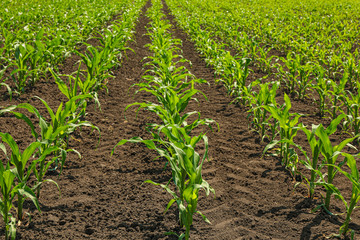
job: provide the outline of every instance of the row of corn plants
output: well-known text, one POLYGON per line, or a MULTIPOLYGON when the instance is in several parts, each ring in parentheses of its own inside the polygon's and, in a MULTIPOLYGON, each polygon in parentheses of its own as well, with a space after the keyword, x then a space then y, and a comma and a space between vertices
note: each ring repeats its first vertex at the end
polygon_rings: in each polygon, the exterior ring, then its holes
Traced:
POLYGON ((45 179, 48 171, 58 170, 61 175, 68 152, 74 152, 81 157, 80 153, 69 146, 69 139, 72 133, 85 127, 89 127, 99 132, 99 142, 100 140, 100 129, 85 120, 87 101, 95 99, 98 103, 97 92, 104 83, 102 77, 109 76, 110 69, 119 65, 123 55, 127 49, 126 44, 132 37, 132 32, 144 1, 135 1, 128 10, 123 13, 121 20, 103 31, 100 39, 102 51, 99 53, 97 48, 88 45, 89 52, 96 54, 80 53, 83 57, 79 65, 79 70, 73 75, 67 75, 68 82, 62 80, 60 76, 50 69, 60 90, 68 99, 65 103, 61 102, 58 108, 54 111, 44 99, 36 97, 45 107, 50 120, 42 114, 33 106, 27 103, 7 107, 0 110, 0 116, 11 114, 25 122, 30 128, 34 141, 22 152, 13 137, 8 133, 0 133, 0 148, 6 157, 5 164, 0 164, 0 186, 1 190, 0 209, 5 225, 5 240, 16 238, 16 225, 20 225, 24 218, 23 204, 26 199, 31 199, 40 212, 39 199, 42 185, 46 182, 52 182, 60 189, 58 184, 53 179, 45 179), (20 109, 26 110, 37 117, 38 126, 24 113, 20 109), (85 74, 80 70, 80 66, 83 61, 87 67, 85 74), (104 57, 99 60, 99 55, 107 55, 111 57, 106 62, 104 57), (13 216, 14 201, 16 205, 17 217, 13 216), (86 57, 93 57, 90 63, 86 57), (104 69, 104 65, 109 67, 104 69))
MULTIPOLYGON (((221 16, 218 18, 210 20, 209 26, 216 25, 223 26, 228 24, 221 21, 221 17, 226 11, 216 9, 208 2, 189 1, 185 3, 174 0, 168 0, 167 2, 173 14, 182 28, 187 32, 206 62, 214 68, 228 92, 234 96, 236 101, 249 108, 250 124, 252 130, 258 132, 262 140, 266 139, 271 142, 264 148, 264 153, 275 148, 282 160, 282 164, 294 175, 301 174, 309 191, 309 197, 313 199, 315 195, 316 186, 323 186, 326 190, 321 207, 331 215, 331 197, 334 196, 343 201, 346 209, 346 218, 339 231, 339 235, 346 235, 349 231, 350 217, 360 199, 359 190, 359 172, 356 166, 357 155, 352 155, 344 151, 346 146, 356 148, 351 143, 358 144, 358 118, 359 110, 357 106, 358 88, 352 91, 345 91, 345 86, 359 83, 348 83, 349 74, 345 72, 340 79, 340 83, 326 75, 327 68, 320 68, 322 84, 327 85, 327 90, 333 97, 320 93, 319 96, 330 99, 321 104, 333 103, 332 107, 324 110, 331 111, 331 124, 327 127, 321 125, 312 125, 311 130, 300 121, 302 114, 291 113, 291 103, 290 98, 285 92, 284 97, 284 104, 278 104, 275 99, 278 89, 284 83, 281 81, 265 82, 260 79, 248 84, 244 83, 249 74, 249 67, 256 59, 246 54, 247 50, 241 49, 244 55, 233 57, 230 52, 226 50, 227 45, 216 39, 212 33, 214 28, 204 28, 204 12, 211 11, 213 16, 221 16), (340 173, 344 174, 350 181, 353 187, 350 201, 348 203, 334 183, 334 177, 340 173), (337 145, 333 145, 329 138, 335 133, 338 127, 351 135, 337 145), (296 137, 299 131, 304 131, 312 152, 307 152, 295 142, 296 137), (309 178, 307 172, 299 172, 297 164, 302 164, 311 173, 309 178), (232 79, 227 77, 232 75, 232 79), (339 85, 343 87, 339 89, 339 85)), ((298 79, 307 74, 295 65, 290 65, 282 71, 287 75, 294 75, 295 84, 299 83, 298 79)), ((293 55, 295 59, 300 65, 307 61, 301 58, 302 55, 293 55)), ((241 31, 237 34, 246 34, 246 31, 241 31)), ((236 15, 228 14, 229 16, 236 17, 236 15)), ((354 232, 350 231, 353 238, 354 232)), ((212 18, 209 13, 208 19, 212 18)), ((263 20, 257 18, 258 22, 263 20)), ((228 7, 224 9, 230 11, 228 7)), ((293 56, 288 55, 289 59, 293 56)))
POLYGON ((66 0, 58 1, 42 1, 41 3, 33 1, 5 1, 2 5, 0 12, 0 18, 2 23, 0 26, 0 39, 2 43, 0 46, 0 78, 1 86, 6 87, 11 98, 13 93, 21 94, 25 91, 26 87, 31 87, 41 78, 49 78, 48 69, 58 70, 58 66, 68 57, 78 52, 79 47, 90 38, 97 34, 100 28, 112 19, 115 14, 122 13, 131 7, 132 1, 125 0, 113 1, 104 0, 98 1, 77 1, 75 2, 66 0))
POLYGON ((134 85, 139 88, 137 92, 149 92, 156 98, 157 102, 137 102, 127 106, 125 111, 136 105, 138 110, 143 109, 155 113, 158 117, 160 123, 149 123, 147 130, 151 133, 152 139, 143 139, 139 137, 121 140, 113 149, 128 142, 145 144, 148 148, 156 151, 162 159, 168 160, 166 165, 171 167, 172 178, 166 184, 154 182, 150 180, 144 181, 161 187, 171 194, 172 198, 166 207, 165 212, 175 203, 178 207, 180 226, 185 228, 185 233, 178 235, 172 231, 165 234, 175 234, 181 239, 189 239, 191 226, 193 222, 193 216, 196 212, 201 215, 205 221, 210 222, 197 208, 199 197, 199 190, 204 189, 207 196, 211 192, 216 193, 202 177, 202 168, 204 161, 208 156, 208 139, 204 131, 196 135, 191 131, 201 125, 210 127, 214 120, 201 118, 200 112, 185 112, 189 103, 197 95, 201 95, 206 98, 204 94, 195 88, 196 84, 206 83, 202 79, 197 79, 181 64, 187 61, 180 55, 181 40, 172 38, 171 29, 171 24, 165 19, 162 10, 162 4, 160 0, 153 0, 147 14, 151 21, 148 27, 148 34, 152 42, 146 45, 153 55, 148 57, 144 66, 148 69, 143 77, 144 81, 134 85), (205 151, 202 155, 195 150, 203 142, 205 151), (189 116, 196 116, 195 120, 188 122, 189 116))

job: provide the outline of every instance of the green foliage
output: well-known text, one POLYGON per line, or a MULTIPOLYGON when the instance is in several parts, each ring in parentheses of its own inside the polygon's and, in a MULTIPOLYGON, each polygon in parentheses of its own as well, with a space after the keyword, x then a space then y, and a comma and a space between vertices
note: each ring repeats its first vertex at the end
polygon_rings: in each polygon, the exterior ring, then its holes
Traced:
POLYGON ((0 110, 0 114, 7 113, 12 113, 16 117, 25 121, 31 127, 31 133, 36 140, 37 148, 39 148, 37 154, 39 158, 37 167, 33 169, 38 184, 37 189, 37 197, 39 197, 41 185, 43 182, 43 178, 50 166, 55 164, 55 169, 59 163, 62 171, 62 168, 66 159, 67 152, 75 152, 79 154, 75 149, 68 149, 68 142, 70 134, 74 132, 77 129, 83 127, 90 127, 97 130, 100 134, 100 130, 90 122, 81 120, 84 111, 82 110, 83 106, 83 101, 91 97, 91 95, 79 95, 72 98, 64 104, 62 102, 55 113, 44 100, 40 98, 38 98, 46 108, 51 118, 51 122, 47 122, 45 118, 41 115, 37 109, 28 103, 23 103, 16 106, 11 106, 7 108, 0 110), (35 127, 26 115, 15 111, 17 109, 25 109, 36 116, 39 120, 40 134, 35 131, 35 127), (51 160, 46 162, 45 158, 40 156, 51 154, 51 153, 55 156, 51 160))
POLYGON ((346 108, 346 120, 343 125, 345 126, 345 129, 347 129, 351 136, 355 136, 360 134, 360 118, 359 114, 360 106, 360 83, 358 82, 357 81, 356 85, 357 87, 355 92, 347 91, 347 94, 341 95, 340 98, 346 108))
POLYGON ((358 40, 360 33, 351 29, 358 29, 357 23, 352 20, 357 17, 360 6, 360 1, 321 1, 309 0, 300 2, 288 1, 226 1, 212 0, 208 1, 196 0, 188 1, 166 0, 172 14, 176 19, 182 29, 188 33, 198 52, 214 70, 216 75, 223 84, 229 94, 235 97, 234 102, 240 103, 248 108, 250 123, 253 130, 259 133, 262 140, 266 135, 271 141, 265 148, 264 153, 278 145, 283 164, 293 174, 301 174, 307 183, 310 198, 314 198, 316 185, 326 186, 325 209, 329 209, 331 196, 338 193, 333 185, 333 179, 338 171, 344 171, 343 166, 346 161, 338 162, 338 156, 343 153, 343 148, 359 137, 359 116, 358 99, 359 61, 358 40), (302 100, 313 97, 318 104, 318 114, 322 117, 329 117, 333 122, 326 128, 321 124, 313 125, 310 131, 303 123, 299 123, 300 114, 290 113, 291 103, 288 94, 284 96, 285 103, 280 106, 275 102, 276 92, 269 91, 269 84, 258 81, 245 83, 244 75, 248 79, 258 78, 259 74, 266 74, 263 79, 269 76, 281 83, 281 87, 292 97, 302 100), (311 155, 295 142, 299 128, 304 131, 311 149, 311 155), (329 138, 338 129, 342 129, 352 136, 333 146, 329 138), (302 163, 310 172, 310 177, 298 171, 297 163, 302 163), (251 74, 251 70, 245 71, 248 66, 258 74, 251 74), (243 64, 245 59, 250 59, 249 65, 243 64), (297 154, 300 149, 304 157, 297 154), (268 132, 272 133, 270 138, 268 132))
POLYGON ((261 106, 270 113, 272 117, 278 121, 279 129, 280 140, 275 140, 269 143, 264 150, 264 154, 267 150, 272 148, 280 142, 280 155, 283 159, 282 160, 282 164, 287 167, 290 165, 293 158, 292 152, 294 154, 296 153, 290 149, 290 142, 292 142, 294 138, 297 134, 299 127, 297 126, 299 119, 301 115, 297 113, 290 113, 291 105, 290 99, 288 95, 284 94, 284 98, 285 102, 282 106, 278 107, 277 105, 271 104, 267 106, 261 106))
MULTIPOLYGON (((9 164, 6 165, 6 168, 4 168, 3 164, 0 164, 0 186, 1 190, 0 209, 3 220, 5 224, 5 240, 9 239, 14 240, 16 236, 16 220, 9 211, 14 207, 12 202, 18 192, 19 188, 17 185, 16 187, 14 182, 15 174, 11 170, 9 164)), ((1 148, 1 142, 0 145, 1 148)))
MULTIPOLYGON (((56 149, 49 150, 41 154, 37 160, 31 161, 30 167, 27 168, 27 164, 32 156, 33 156, 38 149, 42 143, 36 142, 32 143, 21 153, 17 144, 10 134, 6 133, 0 133, 1 140, 9 146, 12 152, 11 153, 10 163, 15 167, 12 171, 18 182, 18 186, 19 190, 16 192, 18 197, 17 200, 17 209, 18 219, 20 222, 23 218, 23 204, 26 197, 28 197, 32 200, 39 211, 40 209, 37 198, 34 193, 33 190, 26 186, 31 173, 39 161, 56 149)), ((1 148, 4 152, 6 154, 5 148, 1 148)))
POLYGON ((277 104, 275 100, 276 94, 278 89, 280 85, 278 82, 272 83, 268 82, 270 83, 266 83, 258 85, 259 90, 252 92, 249 103, 250 110, 247 112, 250 112, 252 117, 251 126, 254 131, 258 132, 262 141, 263 141, 265 137, 272 141, 275 137, 278 134, 272 130, 275 128, 278 122, 277 118, 273 125, 269 120, 270 120, 269 112, 262 106, 270 106, 268 105, 276 106, 277 104), (271 129, 272 135, 268 137, 267 130, 271 129), (271 83, 273 85, 270 87, 271 83))
POLYGON ((52 182, 60 189, 57 183, 51 179, 43 179, 48 170, 60 168, 60 175, 68 153, 74 152, 81 156, 75 149, 68 149, 69 136, 81 127, 90 127, 100 132, 99 128, 89 122, 85 121, 87 102, 93 98, 100 108, 97 91, 106 87, 107 80, 112 76, 112 70, 119 66, 125 51, 132 50, 126 46, 128 42, 132 37, 136 20, 145 2, 144 0, 132 1, 128 0, 114 1, 103 0, 95 1, 80 0, 75 3, 65 0, 48 2, 30 1, 6 1, 1 4, 5 11, 0 11, 0 32, 0 39, 2 43, 0 47, 0 87, 6 87, 11 100, 13 93, 23 93, 28 86, 33 86, 42 77, 46 78, 50 71, 61 92, 67 97, 67 102, 61 102, 55 112, 43 99, 37 97, 45 108, 49 116, 45 117, 33 106, 28 103, 23 103, 5 108, 0 110, 0 115, 7 114, 13 114, 16 118, 21 119, 31 128, 31 134, 35 140, 22 153, 14 139, 7 133, 0 133, 0 149, 5 154, 7 161, 6 168, 0 163, 0 186, 1 192, 0 209, 5 225, 5 239, 16 239, 16 225, 20 225, 23 218, 23 205, 26 198, 30 198, 40 212, 38 199, 43 182, 52 182), (78 71, 70 75, 66 75, 68 82, 62 80, 61 75, 57 74, 59 64, 73 52, 81 56, 78 71), (80 53, 78 46, 91 38, 91 33, 97 33, 101 45, 97 49, 89 44, 86 53, 80 53), (116 14, 121 14, 120 20, 115 21, 102 33, 97 30, 111 19, 116 14), (38 128, 22 110, 26 110, 37 117, 38 128), (7 78, 3 79, 4 73, 8 73, 14 82, 16 90, 11 89, 7 78), (11 215, 11 210, 16 196, 17 219, 11 215), (34 186, 29 186, 30 175, 36 178, 34 186), (81 68, 81 63, 85 64, 87 68, 84 74, 81 68), (11 155, 7 157, 7 149, 11 149, 11 155))

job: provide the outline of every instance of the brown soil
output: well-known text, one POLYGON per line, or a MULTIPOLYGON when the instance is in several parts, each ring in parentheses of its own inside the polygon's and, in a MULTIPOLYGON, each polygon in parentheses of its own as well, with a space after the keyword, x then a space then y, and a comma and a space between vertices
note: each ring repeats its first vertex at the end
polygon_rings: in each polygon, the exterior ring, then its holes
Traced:
MULTIPOLYGON (((137 119, 133 107, 124 115, 124 110, 127 105, 137 101, 153 101, 153 97, 148 94, 138 94, 133 98, 134 89, 128 91, 130 86, 140 81, 144 72, 142 59, 151 53, 143 46, 150 42, 145 27, 149 20, 143 13, 136 28, 135 41, 129 45, 136 53, 128 52, 128 58, 123 62, 122 67, 115 71, 116 78, 108 83, 109 95, 102 91, 99 95, 102 111, 96 110, 94 104, 89 105, 87 119, 100 128, 101 132, 100 146, 96 147, 98 134, 86 129, 70 138, 70 146, 82 153, 82 159, 78 159, 76 155, 69 155, 65 168, 61 176, 49 173, 47 177, 56 180, 61 188, 61 198, 53 183, 44 185, 40 198, 42 214, 35 210, 31 203, 27 202, 25 207, 32 216, 31 222, 18 228, 17 239, 173 239, 177 237, 163 235, 166 231, 182 232, 177 223, 177 210, 174 205, 164 216, 163 212, 170 198, 169 194, 160 188, 143 182, 148 179, 165 184, 171 176, 169 169, 163 170, 165 164, 163 160, 151 161, 156 155, 143 145, 129 144, 117 148, 114 155, 110 156, 111 151, 118 141, 136 136, 149 137, 145 129, 146 124, 157 120, 154 116, 141 110, 137 119)), ((344 220, 344 216, 329 216, 321 211, 310 213, 320 200, 309 201, 305 187, 300 187, 293 191, 294 180, 275 157, 260 157, 266 143, 260 143, 256 134, 249 131, 246 108, 229 103, 233 100, 226 95, 225 89, 220 85, 215 84, 213 71, 206 66, 185 34, 174 25, 174 37, 183 40, 183 56, 192 62, 192 67, 187 67, 196 77, 208 80, 210 84, 197 87, 205 93, 209 100, 199 99, 199 103, 190 105, 188 111, 199 110, 203 117, 215 119, 220 125, 220 132, 208 132, 211 161, 204 164, 203 176, 216 191, 216 196, 201 196, 198 209, 208 217, 213 225, 206 224, 200 217, 196 215, 190 239, 322 239, 332 233, 336 233, 344 220)), ((0 101, 0 107, 27 102, 39 107, 40 111, 45 114, 45 109, 33 96, 41 96, 54 108, 65 99, 58 90, 55 82, 38 82, 37 87, 13 101, 0 101)), ((11 133, 23 149, 32 141, 29 128, 21 121, 7 114, 0 117, 0 131, 11 133)), ((313 114, 314 107, 302 102, 293 102, 294 111, 311 114, 303 120, 308 124, 324 121, 313 114)), ((351 189, 350 183, 339 175, 336 185, 348 193, 351 189)), ((352 228, 360 233, 359 210, 354 210, 352 228)), ((62 67, 62 72, 72 73, 76 59, 62 67)), ((336 213, 344 210, 342 203, 333 200, 335 206, 332 210, 336 213)), ((304 146, 308 146, 300 134, 299 141, 304 146)), ((176 24, 172 17, 168 15, 172 23, 176 24)), ((143 11, 151 5, 149 1, 143 11)))

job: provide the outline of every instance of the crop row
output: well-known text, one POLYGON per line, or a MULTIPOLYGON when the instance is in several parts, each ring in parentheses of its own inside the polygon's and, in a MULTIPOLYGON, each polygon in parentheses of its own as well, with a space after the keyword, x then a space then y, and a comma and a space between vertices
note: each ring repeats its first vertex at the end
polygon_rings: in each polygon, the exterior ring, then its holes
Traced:
MULTIPOLYGON (((342 200, 346 209, 346 218, 339 231, 339 236, 348 234, 351 214, 360 199, 360 190, 359 171, 356 165, 357 154, 350 154, 358 151, 355 146, 359 144, 359 86, 357 73, 359 57, 357 50, 352 50, 357 43, 356 33, 349 34, 349 30, 354 28, 353 18, 355 18, 352 8, 335 16, 336 8, 347 4, 326 1, 313 5, 313 1, 308 1, 303 11, 295 6, 289 6, 287 1, 280 1, 284 9, 280 11, 268 11, 273 3, 278 10, 275 0, 267 4, 260 2, 246 10, 242 7, 248 4, 241 1, 235 6, 229 2, 209 1, 190 1, 166 0, 168 6, 180 25, 189 35, 198 51, 209 65, 213 67, 218 78, 237 102, 248 108, 251 130, 257 132, 262 140, 269 142, 264 150, 264 154, 271 151, 281 158, 281 162, 293 176, 300 174, 304 180, 303 184, 309 189, 309 198, 313 199, 318 186, 323 186, 326 190, 325 195, 320 194, 324 204, 320 206, 331 215, 331 200, 333 196, 342 200), (275 100, 281 86, 293 97, 303 99, 308 96, 307 91, 311 89, 318 94, 319 112, 322 117, 326 114, 332 122, 326 127, 321 124, 308 127, 300 121, 303 115, 291 112, 291 101, 289 96, 284 92, 284 103, 280 104, 275 100), (273 64, 266 77, 249 82, 253 66, 260 63, 259 58, 271 62, 267 58, 269 51, 285 49, 287 57, 277 60, 283 64, 273 64), (317 22, 320 27, 327 26, 326 31, 319 33, 316 44, 309 42, 312 38, 310 34, 315 30, 311 28, 297 28, 294 19, 303 13, 306 17, 299 24, 316 27, 312 22, 317 22), (339 174, 344 174, 352 186, 351 199, 345 199, 346 194, 341 192, 334 184, 334 179, 339 174), (296 137, 300 131, 305 133, 311 151, 307 151, 296 143, 296 137), (337 145, 333 145, 329 138, 339 129, 346 134, 344 140, 337 145), (230 48, 236 46, 235 57, 221 38, 234 42, 230 44, 230 48), (274 72, 280 73, 270 82, 264 80, 274 72), (345 65, 352 59, 354 64, 352 73, 345 65), (322 18, 327 11, 334 13, 334 18, 322 18), (331 39, 329 35, 335 29, 341 33, 331 39), (335 56, 343 61, 335 63, 329 61, 335 56), (225 30, 230 26, 234 27, 232 36, 225 30), (335 40, 347 43, 343 45, 328 43, 335 40), (311 44, 311 49, 303 48, 304 44, 311 44), (346 146, 356 150, 344 152, 346 146), (300 172, 299 164, 306 169, 300 172), (327 56, 323 58, 313 52, 327 56), (320 10, 323 5, 327 6, 325 10, 320 10), (342 23, 344 28, 337 28, 342 23), (314 7, 313 12, 308 9, 314 7), (266 54, 259 54, 262 50, 266 54), (219 3, 219 8, 214 6, 219 3), (347 87, 352 88, 345 91, 347 87)), ((359 6, 354 2, 354 7, 359 6)))
POLYGON ((100 140, 100 129, 85 120, 88 101, 94 99, 100 104, 97 98, 97 92, 106 86, 106 82, 111 75, 111 70, 120 64, 121 56, 127 48, 125 43, 132 38, 131 32, 134 27, 144 1, 135 1, 127 10, 122 13, 121 22, 116 22, 101 33, 100 46, 96 47, 89 45, 84 53, 77 52, 81 57, 78 71, 74 74, 65 76, 65 81, 52 69, 50 70, 54 77, 59 89, 67 97, 67 102, 61 102, 57 109, 52 109, 45 100, 37 97, 45 107, 47 111, 46 115, 50 115, 50 120, 35 107, 27 103, 23 103, 0 109, 0 115, 11 114, 25 122, 30 128, 34 141, 22 152, 17 143, 9 133, 0 133, 1 140, 0 147, 6 158, 6 165, 0 164, 0 186, 1 190, 0 209, 5 225, 5 240, 16 238, 16 226, 21 224, 24 219, 23 203, 27 199, 31 200, 40 212, 39 198, 43 182, 52 182, 60 189, 58 184, 53 179, 44 179, 48 171, 58 171, 61 175, 68 152, 75 152, 81 157, 79 152, 69 147, 69 138, 71 134, 85 127, 90 127, 99 132, 99 142, 100 140), (38 127, 21 109, 36 117, 38 123, 38 127), (13 216, 13 210, 15 201, 17 216, 13 216), (83 62, 87 66, 83 71, 80 67, 83 62))
POLYGON ((155 113, 159 119, 159 123, 149 123, 147 129, 153 138, 147 140, 137 137, 121 140, 115 147, 122 145, 128 142, 135 143, 144 143, 148 148, 156 151, 161 158, 166 160, 171 169, 172 177, 167 184, 157 183, 150 180, 144 181, 161 187, 171 194, 172 198, 166 207, 165 213, 175 202, 178 208, 180 227, 185 227, 185 233, 178 235, 173 232, 165 233, 177 235, 181 239, 189 240, 190 228, 193 222, 193 216, 196 212, 201 215, 205 221, 210 222, 197 208, 200 189, 204 189, 207 196, 211 192, 216 193, 202 177, 202 168, 204 160, 208 158, 208 140, 206 133, 202 132, 195 135, 193 130, 201 125, 210 126, 214 121, 210 119, 202 119, 198 111, 186 112, 189 102, 198 94, 206 96, 194 87, 198 84, 204 83, 204 80, 196 78, 181 64, 188 61, 181 56, 181 40, 172 38, 171 25, 161 10, 163 6, 160 0, 152 0, 152 7, 148 10, 147 15, 151 21, 148 27, 148 34, 152 42, 146 45, 152 54, 147 58, 148 62, 144 66, 148 69, 143 76, 144 81, 134 85, 139 88, 137 92, 145 91, 152 94, 158 102, 138 102, 128 105, 125 110, 133 106, 155 113), (204 152, 201 156, 196 150, 202 141, 204 145, 204 152), (196 119, 190 122, 191 117, 196 119))

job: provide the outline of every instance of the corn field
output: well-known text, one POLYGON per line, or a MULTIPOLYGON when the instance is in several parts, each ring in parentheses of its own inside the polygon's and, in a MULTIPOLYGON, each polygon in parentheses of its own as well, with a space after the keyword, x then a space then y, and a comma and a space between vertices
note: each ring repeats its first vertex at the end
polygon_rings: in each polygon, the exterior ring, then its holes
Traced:
POLYGON ((359 24, 360 0, 293 1, 287 0, 208 0, 75 0, 3 0, 0 12, 0 178, 0 237, 6 240, 27 239, 261 239, 358 239, 360 235, 360 152, 360 29, 359 24))

